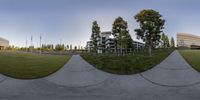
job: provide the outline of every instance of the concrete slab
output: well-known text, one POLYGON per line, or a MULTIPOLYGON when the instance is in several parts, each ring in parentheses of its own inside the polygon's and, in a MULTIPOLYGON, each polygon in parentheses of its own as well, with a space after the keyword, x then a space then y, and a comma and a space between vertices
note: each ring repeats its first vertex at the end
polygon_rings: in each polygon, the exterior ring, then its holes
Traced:
POLYGON ((154 69, 141 74, 144 78, 151 82, 159 85, 168 86, 188 86, 198 84, 200 84, 200 77, 199 73, 190 69, 182 70, 171 70, 158 68, 154 68, 154 69))
POLYGON ((175 51, 165 60, 160 64, 156 66, 150 70, 145 72, 141 74, 129 75, 118 75, 110 74, 100 71, 96 69, 86 62, 78 55, 72 57, 72 59, 62 68, 57 72, 45 78, 30 80, 22 80, 14 79, 6 77, 6 80, 0 83, 0 100, 200 100, 200 84, 192 84, 199 81, 199 73, 194 70, 189 66, 185 62, 178 53, 179 52, 175 51))
POLYGON ((4 81, 6 78, 4 75, 0 74, 0 83, 4 81))
POLYGON ((179 51, 174 51, 172 54, 161 63, 152 69, 147 71, 143 73, 141 73, 141 76, 147 80, 158 85, 169 86, 188 86, 193 85, 200 84, 200 74, 189 66, 187 63, 181 56, 178 52, 179 51))
POLYGON ((166 58, 166 59, 156 66, 154 68, 158 67, 161 68, 170 69, 174 70, 179 69, 183 69, 192 68, 190 66, 183 58, 176 49, 172 54, 168 55, 170 56, 166 58))
POLYGON ((98 84, 106 80, 110 77, 110 74, 104 72, 96 69, 85 61, 78 55, 74 55, 70 60, 62 69, 46 78, 46 80, 47 80, 56 84, 61 85, 72 87, 80 87, 89 86, 93 85, 98 84))

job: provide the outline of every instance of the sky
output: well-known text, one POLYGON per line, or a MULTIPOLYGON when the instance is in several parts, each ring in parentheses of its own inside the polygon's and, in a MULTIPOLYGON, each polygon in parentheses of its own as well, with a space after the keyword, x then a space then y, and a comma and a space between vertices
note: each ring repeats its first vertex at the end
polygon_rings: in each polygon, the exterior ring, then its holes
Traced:
POLYGON ((138 24, 133 17, 142 10, 145 9, 152 9, 157 11, 164 17, 162 18, 166 20, 164 32, 170 37, 176 38, 176 33, 182 32, 191 34, 200 35, 200 5, 200 0, 0 0, 0 36, 9 40, 11 45, 22 47, 26 46, 26 41, 28 41, 28 45, 30 45, 31 36, 33 36, 33 43, 35 47, 39 47, 39 38, 41 34, 42 38, 42 44, 60 44, 58 43, 86 46, 86 41, 90 40, 92 22, 96 19, 102 31, 112 31, 112 25, 115 19, 120 16, 124 18, 128 23, 128 28, 131 35, 134 40, 136 40, 134 29, 138 28, 138 24))

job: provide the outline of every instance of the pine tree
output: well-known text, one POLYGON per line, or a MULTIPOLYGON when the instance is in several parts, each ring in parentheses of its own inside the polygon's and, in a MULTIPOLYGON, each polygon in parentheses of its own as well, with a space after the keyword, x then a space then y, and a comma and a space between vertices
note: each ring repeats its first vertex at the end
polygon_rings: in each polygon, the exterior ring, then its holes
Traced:
POLYGON ((98 21, 94 21, 92 27, 92 32, 91 39, 90 39, 92 42, 93 46, 92 51, 96 53, 97 53, 98 47, 98 43, 97 45, 98 41, 98 38, 100 38, 100 28, 97 22, 98 21))
POLYGON ((132 39, 130 35, 128 29, 127 31, 128 26, 126 21, 123 21, 125 20, 121 17, 117 17, 119 18, 116 18, 113 24, 112 33, 115 39, 116 48, 116 52, 118 53, 118 49, 120 49, 120 53, 123 53, 123 49, 125 49, 127 52, 127 48, 133 46, 130 44, 133 44, 132 39))
POLYGON ((174 48, 175 46, 174 39, 175 38, 171 37, 171 48, 174 48))
POLYGON ((162 48, 166 48, 166 38, 165 33, 162 33, 161 39, 162 41, 162 48))
POLYGON ((168 36, 166 34, 165 38, 166 42, 166 48, 170 48, 170 45, 168 36))

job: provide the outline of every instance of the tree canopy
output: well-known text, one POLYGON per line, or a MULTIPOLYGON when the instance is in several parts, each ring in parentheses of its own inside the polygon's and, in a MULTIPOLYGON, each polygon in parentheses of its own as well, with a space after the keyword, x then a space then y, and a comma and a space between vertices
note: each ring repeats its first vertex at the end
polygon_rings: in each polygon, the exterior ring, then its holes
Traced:
POLYGON ((174 38, 172 36, 171 38, 171 48, 174 48, 175 46, 174 38))
POLYGON ((170 48, 170 44, 169 39, 167 35, 164 34, 166 33, 162 33, 161 39, 162 41, 161 40, 162 44, 162 48, 170 48))
POLYGON ((100 28, 97 22, 98 21, 94 21, 92 27, 91 42, 92 40, 93 47, 92 51, 96 53, 97 52, 98 44, 97 46, 98 40, 98 39, 100 36, 100 28))
POLYGON ((120 53, 123 53, 123 49, 126 50, 131 47, 132 47, 133 43, 133 41, 129 33, 128 29, 128 25, 126 21, 121 17, 117 17, 119 18, 116 18, 113 24, 112 33, 115 39, 116 45, 116 49, 117 53, 119 48, 120 49, 120 53))
POLYGON ((154 47, 159 44, 161 36, 160 35, 161 32, 163 32, 162 29, 164 29, 164 25, 165 21, 166 20, 162 19, 162 15, 158 12, 154 10, 150 9, 146 9, 148 10, 143 10, 138 13, 133 17, 137 20, 135 21, 138 22, 140 27, 137 29, 135 29, 136 34, 138 39, 142 39, 148 47, 149 49, 149 54, 151 57, 151 51, 152 47, 154 47))

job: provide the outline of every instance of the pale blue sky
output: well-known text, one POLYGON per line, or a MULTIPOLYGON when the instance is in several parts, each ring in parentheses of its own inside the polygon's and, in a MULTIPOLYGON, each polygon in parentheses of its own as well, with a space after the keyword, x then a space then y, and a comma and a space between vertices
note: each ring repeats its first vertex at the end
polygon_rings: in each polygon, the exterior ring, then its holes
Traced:
POLYGON ((41 34, 43 38, 43 43, 51 44, 55 44, 60 43, 60 39, 63 43, 76 45, 80 44, 84 46, 87 40, 89 40, 91 33, 91 26, 93 21, 97 20, 101 28, 101 31, 110 31, 112 28, 112 24, 115 18, 122 16, 128 23, 131 36, 135 39, 135 34, 134 29, 138 27, 138 25, 134 20, 133 16, 143 9, 153 9, 159 11, 163 16, 166 21, 164 32, 170 36, 175 36, 177 32, 185 32, 200 35, 200 5, 200 0, 0 0, 0 36, 10 40, 11 44, 18 46, 25 46, 26 39, 30 45, 30 40, 32 34, 33 36, 34 45, 38 47, 39 41, 39 35, 41 34))

